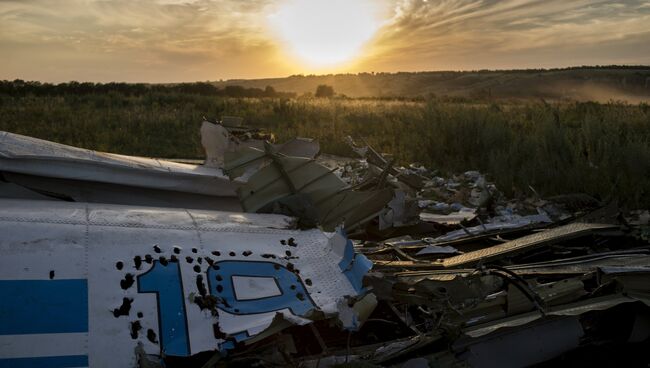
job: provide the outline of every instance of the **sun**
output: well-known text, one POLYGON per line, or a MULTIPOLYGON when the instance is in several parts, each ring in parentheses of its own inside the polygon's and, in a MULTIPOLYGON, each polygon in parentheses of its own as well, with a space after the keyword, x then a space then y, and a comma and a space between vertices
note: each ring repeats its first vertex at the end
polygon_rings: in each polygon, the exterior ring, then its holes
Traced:
POLYGON ((303 61, 313 66, 320 67, 331 66, 348 62, 358 56, 363 47, 374 35, 381 25, 377 16, 376 1, 370 0, 286 0, 279 8, 277 12, 269 16, 269 21, 286 48, 303 61))

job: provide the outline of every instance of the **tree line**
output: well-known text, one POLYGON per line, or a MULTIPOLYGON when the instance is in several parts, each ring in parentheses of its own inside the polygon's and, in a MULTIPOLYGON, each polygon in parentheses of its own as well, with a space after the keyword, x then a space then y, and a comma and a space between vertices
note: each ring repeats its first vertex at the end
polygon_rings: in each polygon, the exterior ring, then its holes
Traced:
POLYGON ((16 97, 30 95, 41 96, 68 95, 80 95, 97 94, 118 93, 124 95, 139 96, 151 93, 173 93, 242 98, 248 97, 253 98, 290 98, 295 97, 295 93, 276 91, 271 85, 264 88, 251 88, 235 85, 219 88, 210 83, 206 82, 167 84, 123 83, 114 82, 108 83, 78 82, 74 81, 56 84, 16 79, 12 81, 4 80, 0 81, 0 94, 6 94, 16 97))

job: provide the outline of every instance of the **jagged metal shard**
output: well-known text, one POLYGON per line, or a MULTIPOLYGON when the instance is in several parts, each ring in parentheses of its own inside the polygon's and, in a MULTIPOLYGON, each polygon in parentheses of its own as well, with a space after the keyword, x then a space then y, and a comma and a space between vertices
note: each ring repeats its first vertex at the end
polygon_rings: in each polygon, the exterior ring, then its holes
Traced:
POLYGON ((265 151, 249 148, 227 157, 225 171, 233 178, 247 176, 247 182, 237 190, 243 209, 248 212, 273 212, 276 203, 288 197, 299 196, 303 207, 313 208, 317 222, 326 230, 330 231, 344 223, 346 230, 354 229, 375 217, 393 197, 393 190, 383 189, 364 191, 355 191, 344 182, 329 169, 309 158, 289 157, 277 152, 267 143, 265 151))

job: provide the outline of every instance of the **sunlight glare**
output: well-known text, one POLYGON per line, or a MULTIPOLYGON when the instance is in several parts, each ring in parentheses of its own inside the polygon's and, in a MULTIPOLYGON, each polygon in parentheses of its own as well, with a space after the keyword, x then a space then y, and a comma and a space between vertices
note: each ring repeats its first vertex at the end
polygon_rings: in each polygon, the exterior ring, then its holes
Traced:
POLYGON ((375 5, 371 0, 287 0, 275 14, 271 15, 269 19, 273 27, 289 49, 304 61, 315 66, 325 66, 343 63, 352 59, 358 55, 362 48, 373 36, 380 26, 375 5))

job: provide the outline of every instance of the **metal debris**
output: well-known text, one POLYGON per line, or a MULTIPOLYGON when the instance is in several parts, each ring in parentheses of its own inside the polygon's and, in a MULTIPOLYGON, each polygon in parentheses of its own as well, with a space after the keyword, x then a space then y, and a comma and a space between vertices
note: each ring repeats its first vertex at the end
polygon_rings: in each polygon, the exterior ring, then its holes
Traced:
MULTIPOLYGON (((348 139, 359 159, 320 155, 318 142, 301 137, 279 145, 272 134, 244 126, 241 118, 225 117, 217 123, 203 122, 202 137, 207 156, 205 165, 185 166, 162 161, 99 153, 0 132, 0 196, 15 198, 0 202, 0 263, 0 284, 19 278, 57 283, 87 274, 113 286, 88 294, 86 314, 104 346, 117 346, 106 360, 91 360, 94 366, 162 366, 284 366, 321 367, 345 364, 404 367, 437 366, 503 367, 573 365, 614 361, 618 364, 648 366, 650 337, 650 218, 648 209, 624 210, 581 193, 543 198, 532 189, 529 198, 506 198, 485 174, 472 170, 450 176, 414 163, 403 167, 364 142, 363 147, 348 139), (148 286, 139 280, 156 265, 179 266, 183 273, 191 350, 171 345, 156 323, 156 297, 144 298, 148 286), (212 212, 224 203, 182 199, 209 183, 214 186, 201 193, 205 200, 225 187, 244 213, 212 212), (181 192, 170 198, 186 210, 153 208, 147 193, 171 189, 181 192), (90 180, 111 185, 112 195, 76 196, 78 186, 90 180), (245 262, 247 266, 218 279, 203 272, 232 261, 245 262), (135 206, 29 201, 30 193, 42 199, 118 203, 128 194, 135 206), (268 303, 282 299, 274 291, 288 292, 294 308, 270 308, 268 303), (286 284, 286 276, 301 282, 286 284)), ((20 344, 30 344, 29 339, 0 333, 0 360, 15 358, 20 344)), ((57 308, 78 299, 58 300, 57 308)))
POLYGON ((250 173, 246 183, 237 190, 243 209, 248 212, 279 213, 298 217, 305 226, 320 226, 324 229, 330 231, 340 225, 344 225, 347 231, 351 231, 376 217, 392 197, 393 193, 389 188, 362 191, 356 190, 345 183, 328 169, 309 158, 286 156, 275 149, 270 143, 266 143, 263 151, 250 147, 226 162, 225 170, 234 179, 246 173, 250 173))
POLYGON ((236 189, 240 183, 231 181, 221 169, 192 164, 184 164, 165 160, 113 154, 83 149, 6 132, 0 132, 0 174, 3 180, 23 189, 19 194, 16 190, 0 190, 0 197, 9 198, 18 198, 45 199, 97 203, 107 203, 148 206, 179 207, 224 210, 240 210, 240 206, 236 198, 236 189))

